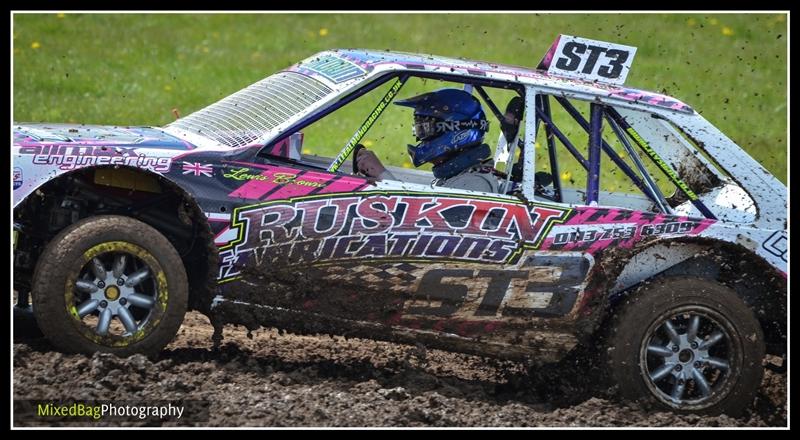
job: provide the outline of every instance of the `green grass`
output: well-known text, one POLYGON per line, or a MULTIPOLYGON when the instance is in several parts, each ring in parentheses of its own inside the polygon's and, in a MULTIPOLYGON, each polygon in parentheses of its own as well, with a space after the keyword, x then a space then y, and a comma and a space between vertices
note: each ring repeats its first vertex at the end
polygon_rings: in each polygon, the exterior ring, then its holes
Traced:
MULTIPOLYGON (((173 107, 185 115, 319 51, 340 46, 422 52, 534 67, 559 32, 636 46, 638 51, 626 85, 666 93, 686 101, 785 183, 787 174, 787 27, 786 14, 410 14, 217 14, 195 15, 173 14, 65 14, 14 14, 13 19, 13 120, 31 122, 70 122, 129 125, 163 125, 171 121, 173 107)), ((406 143, 410 142, 409 112, 395 111, 382 123, 402 128, 403 139, 375 140, 376 147, 396 164, 402 160, 406 143)), ((322 154, 334 154, 364 117, 357 117, 352 126, 340 124, 331 128, 330 139, 335 139, 322 154)))

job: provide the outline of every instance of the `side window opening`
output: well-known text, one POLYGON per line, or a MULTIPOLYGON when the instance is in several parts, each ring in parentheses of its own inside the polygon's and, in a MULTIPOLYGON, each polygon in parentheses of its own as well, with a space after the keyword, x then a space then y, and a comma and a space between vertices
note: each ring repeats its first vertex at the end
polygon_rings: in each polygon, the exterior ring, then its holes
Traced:
MULTIPOLYGON (((406 147, 420 143, 413 135, 414 119, 414 109, 393 105, 394 102, 437 90, 448 88, 466 90, 481 103, 489 128, 481 141, 492 149, 485 166, 494 168, 499 182, 510 166, 503 162, 497 164, 491 160, 498 153, 498 145, 504 141, 504 126, 499 118, 503 117, 502 109, 512 98, 525 95, 522 88, 515 85, 498 83, 492 84, 475 84, 418 76, 409 76, 406 82, 370 127, 359 143, 375 153, 381 162, 399 182, 429 185, 436 181, 432 171, 433 165, 429 162, 415 168, 406 147)), ((396 79, 392 78, 320 118, 298 127, 297 131, 302 133, 301 163, 325 169, 358 129, 385 95, 396 79)), ((290 160, 282 154, 271 154, 280 146, 286 143, 286 139, 278 139, 262 151, 260 155, 281 161, 290 160)), ((337 171, 348 174, 352 172, 352 153, 337 171)), ((519 128, 520 136, 525 131, 519 128)), ((497 190, 503 194, 503 188, 497 190)))
POLYGON ((564 98, 540 95, 537 101, 537 112, 539 128, 535 145, 537 178, 545 172, 554 178, 547 192, 538 187, 540 194, 550 193, 550 200, 581 204, 589 204, 593 200, 605 205, 612 204, 618 199, 632 203, 633 197, 641 199, 634 204, 637 209, 642 208, 642 201, 649 205, 647 196, 652 192, 647 181, 643 177, 635 162, 636 156, 632 157, 630 145, 624 144, 613 130, 601 106, 581 103, 575 104, 564 98), (593 140, 590 134, 595 123, 600 128, 597 138, 593 140), (589 142, 595 142, 600 146, 593 156, 589 142), (590 188, 590 180, 594 174, 594 183, 590 188), (592 189, 596 194, 588 194, 592 189))
MULTIPOLYGON (((563 203, 616 206, 630 209, 674 213, 674 207, 688 200, 704 217, 717 218, 690 188, 698 183, 697 176, 690 186, 681 175, 690 173, 677 171, 644 139, 653 139, 653 136, 642 136, 614 107, 594 102, 585 103, 561 96, 537 95, 536 105, 538 130, 534 150, 536 154, 536 195, 549 200, 563 203), (540 173, 552 176, 552 182, 540 188, 540 173)), ((670 125, 670 129, 684 142, 689 142, 670 125)))

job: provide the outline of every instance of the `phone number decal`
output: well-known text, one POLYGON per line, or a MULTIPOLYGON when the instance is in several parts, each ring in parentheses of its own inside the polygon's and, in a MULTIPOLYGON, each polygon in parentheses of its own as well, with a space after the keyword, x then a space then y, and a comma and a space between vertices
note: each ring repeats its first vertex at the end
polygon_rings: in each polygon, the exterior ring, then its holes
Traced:
POLYGON ((643 237, 676 234, 688 234, 695 230, 700 224, 698 221, 680 221, 655 224, 646 224, 642 225, 630 224, 613 225, 605 227, 601 226, 577 227, 573 230, 565 230, 567 227, 562 226, 558 232, 553 236, 553 245, 562 245, 570 243, 592 243, 605 240, 629 240, 637 237, 637 230, 639 236, 643 237))

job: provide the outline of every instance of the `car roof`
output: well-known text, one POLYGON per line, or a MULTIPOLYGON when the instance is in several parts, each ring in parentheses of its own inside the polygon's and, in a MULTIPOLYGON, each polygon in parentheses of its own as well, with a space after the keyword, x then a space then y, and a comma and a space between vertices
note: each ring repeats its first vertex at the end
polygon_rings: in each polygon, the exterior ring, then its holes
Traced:
POLYGON ((650 91, 615 85, 570 78, 550 74, 546 71, 534 68, 459 58, 452 58, 435 55, 386 50, 382 51, 366 49, 335 49, 318 53, 305 61, 317 59, 326 55, 333 56, 357 65, 368 72, 391 70, 450 72, 463 76, 511 81, 569 92, 578 92, 618 99, 644 105, 675 110, 686 113, 693 113, 693 108, 678 99, 670 96, 650 91))

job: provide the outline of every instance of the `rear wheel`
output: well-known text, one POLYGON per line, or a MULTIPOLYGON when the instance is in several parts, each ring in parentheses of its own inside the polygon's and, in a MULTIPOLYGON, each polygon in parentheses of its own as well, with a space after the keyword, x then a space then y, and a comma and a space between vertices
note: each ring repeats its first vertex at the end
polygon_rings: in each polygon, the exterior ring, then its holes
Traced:
POLYGON ((33 283, 33 309, 42 332, 54 345, 65 351, 88 353, 103 351, 123 356, 138 353, 154 355, 172 340, 181 324, 187 307, 188 284, 180 256, 166 238, 152 227, 132 218, 119 216, 98 216, 85 219, 65 229, 49 243, 40 257, 33 283))
POLYGON ((632 400, 653 402, 662 407, 687 412, 740 415, 753 400, 763 375, 764 340, 761 329, 753 312, 734 291, 711 280, 695 278, 665 278, 646 285, 624 303, 612 326, 609 341, 609 367, 623 397, 632 400))

